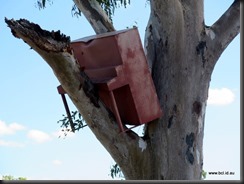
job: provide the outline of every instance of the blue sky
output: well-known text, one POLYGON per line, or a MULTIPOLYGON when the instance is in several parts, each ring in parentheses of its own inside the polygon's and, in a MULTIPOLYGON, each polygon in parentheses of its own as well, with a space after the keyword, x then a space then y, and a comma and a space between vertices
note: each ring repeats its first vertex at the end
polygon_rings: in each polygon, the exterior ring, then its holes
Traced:
MULTIPOLYGON (((0 63, 0 153, 0 176, 9 174, 17 177, 21 176, 30 179, 51 179, 96 180, 109 180, 113 178, 109 175, 110 167, 115 162, 87 127, 82 130, 65 138, 57 138, 60 133, 60 127, 57 123, 65 112, 61 98, 58 94, 56 88, 59 84, 52 71, 42 58, 21 40, 14 38, 4 21, 4 17, 17 19, 24 18, 39 25, 45 30, 59 30, 63 33, 70 36, 72 40, 87 36, 93 35, 94 31, 84 17, 72 17, 71 12, 73 1, 54 1, 53 5, 47 5, 46 9, 40 11, 35 5, 35 0, 24 0, 20 1, 12 0, 1 0, 0 15, 0 38, 1 42, 0 51, 1 58, 0 63)), ((205 120, 204 149, 204 170, 208 172, 220 172, 225 171, 234 172, 234 175, 218 175, 212 176, 207 173, 207 179, 221 180, 232 179, 240 179, 240 36, 237 36, 222 55, 217 64, 213 73, 210 87, 209 98, 205 120)), ((132 5, 125 9, 121 8, 116 11, 114 18, 114 26, 118 30, 137 25, 143 42, 145 28, 149 14, 149 6, 143 1, 132 1, 132 5)), ((214 23, 218 18, 231 4, 233 0, 205 0, 205 21, 208 26, 214 23)), ((76 109, 68 99, 71 111, 76 109)), ((135 130, 140 131, 141 127, 135 130)))

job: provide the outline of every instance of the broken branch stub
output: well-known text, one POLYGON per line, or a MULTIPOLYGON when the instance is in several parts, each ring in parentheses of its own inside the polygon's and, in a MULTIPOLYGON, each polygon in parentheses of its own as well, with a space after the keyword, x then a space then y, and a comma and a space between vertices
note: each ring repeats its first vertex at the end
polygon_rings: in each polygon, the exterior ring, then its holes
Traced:
POLYGON ((37 24, 27 21, 29 20, 23 19, 16 20, 12 19, 9 19, 5 18, 5 21, 10 28, 12 33, 16 38, 20 38, 24 40, 26 43, 27 39, 31 39, 35 45, 39 47, 39 48, 47 51, 58 52, 67 51, 65 50, 69 47, 70 41, 70 37, 60 33, 60 30, 56 31, 51 31, 44 30, 37 24))
POLYGON ((5 18, 5 21, 10 29, 12 33, 16 38, 20 38, 44 58, 45 61, 50 65, 61 84, 67 88, 70 84, 78 90, 82 87, 86 95, 94 105, 96 107, 98 107, 98 96, 96 92, 95 88, 92 82, 86 74, 80 68, 79 64, 77 64, 70 47, 70 37, 63 34, 59 31, 51 31, 44 30, 37 24, 31 22, 25 19, 21 19, 17 20, 5 18))

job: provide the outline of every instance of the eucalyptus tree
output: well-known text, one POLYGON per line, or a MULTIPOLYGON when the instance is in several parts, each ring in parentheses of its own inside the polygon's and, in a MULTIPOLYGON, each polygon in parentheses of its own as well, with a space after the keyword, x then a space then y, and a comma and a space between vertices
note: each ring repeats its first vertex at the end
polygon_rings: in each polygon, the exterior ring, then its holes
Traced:
MULTIPOLYGON (((23 19, 17 20, 5 19, 15 37, 20 38, 33 48, 48 64, 83 118, 96 137, 120 167, 126 179, 144 180, 196 180, 201 179, 203 160, 203 151, 204 121, 207 102, 209 85, 214 68, 219 58, 229 44, 240 33, 240 0, 234 0, 230 6, 216 22, 209 26, 205 26, 204 11, 204 0, 150 0, 150 15, 146 29, 144 41, 144 49, 161 107, 163 111, 163 116, 145 125, 143 137, 130 130, 125 133, 120 133, 120 129, 114 118, 110 114, 98 98, 98 105, 92 103, 84 86, 88 83, 94 86, 89 78, 79 68, 70 50, 70 41, 69 37, 58 32, 42 30, 38 25, 23 19), (144 150, 139 146, 143 143, 145 145, 144 150)), ((111 20, 114 9, 120 6, 124 6, 134 1, 123 0, 119 1, 113 0, 74 0, 74 10, 76 14, 83 14, 87 19, 97 34, 114 31, 116 30, 111 20)), ((38 1, 44 8, 46 0, 38 1)))

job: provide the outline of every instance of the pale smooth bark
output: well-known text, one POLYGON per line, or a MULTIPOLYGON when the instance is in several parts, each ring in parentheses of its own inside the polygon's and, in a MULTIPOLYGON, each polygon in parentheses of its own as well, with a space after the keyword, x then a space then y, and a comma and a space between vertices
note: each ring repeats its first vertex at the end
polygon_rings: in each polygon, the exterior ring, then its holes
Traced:
POLYGON ((99 4, 96 0, 73 0, 76 5, 83 14, 87 19, 97 34, 113 31, 115 31, 115 29, 111 22, 109 18, 103 10, 99 4))
MULTIPOLYGON (((85 94, 81 87, 87 79, 81 76, 82 72, 79 69, 72 54, 69 50, 69 40, 65 37, 61 40, 57 37, 44 34, 36 38, 36 32, 43 32, 39 29, 32 29, 33 25, 25 21, 6 20, 14 35, 22 39, 41 55, 50 66, 75 105, 97 138, 121 168, 126 179, 169 180, 197 180, 201 178, 203 162, 203 152, 204 120, 209 84, 214 66, 222 52, 240 31, 240 14, 239 1, 235 1, 217 22, 209 27, 205 27, 203 13, 203 0, 192 1, 186 0, 151 0, 151 13, 145 35, 145 50, 157 92, 164 115, 159 119, 145 125, 145 135, 141 137, 131 131, 124 133, 119 133, 119 127, 115 121, 108 113, 98 100, 99 107, 93 104, 85 94)), ((101 33, 115 30, 96 0, 74 0, 77 6, 90 22, 96 33, 101 33)))

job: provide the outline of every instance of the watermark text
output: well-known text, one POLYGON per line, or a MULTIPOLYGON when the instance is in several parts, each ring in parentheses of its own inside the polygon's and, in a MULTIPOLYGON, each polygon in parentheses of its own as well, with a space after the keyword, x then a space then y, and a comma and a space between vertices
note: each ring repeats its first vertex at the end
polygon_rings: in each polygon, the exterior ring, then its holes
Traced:
POLYGON ((229 171, 219 171, 215 172, 208 172, 209 175, 235 175, 235 172, 229 171))

